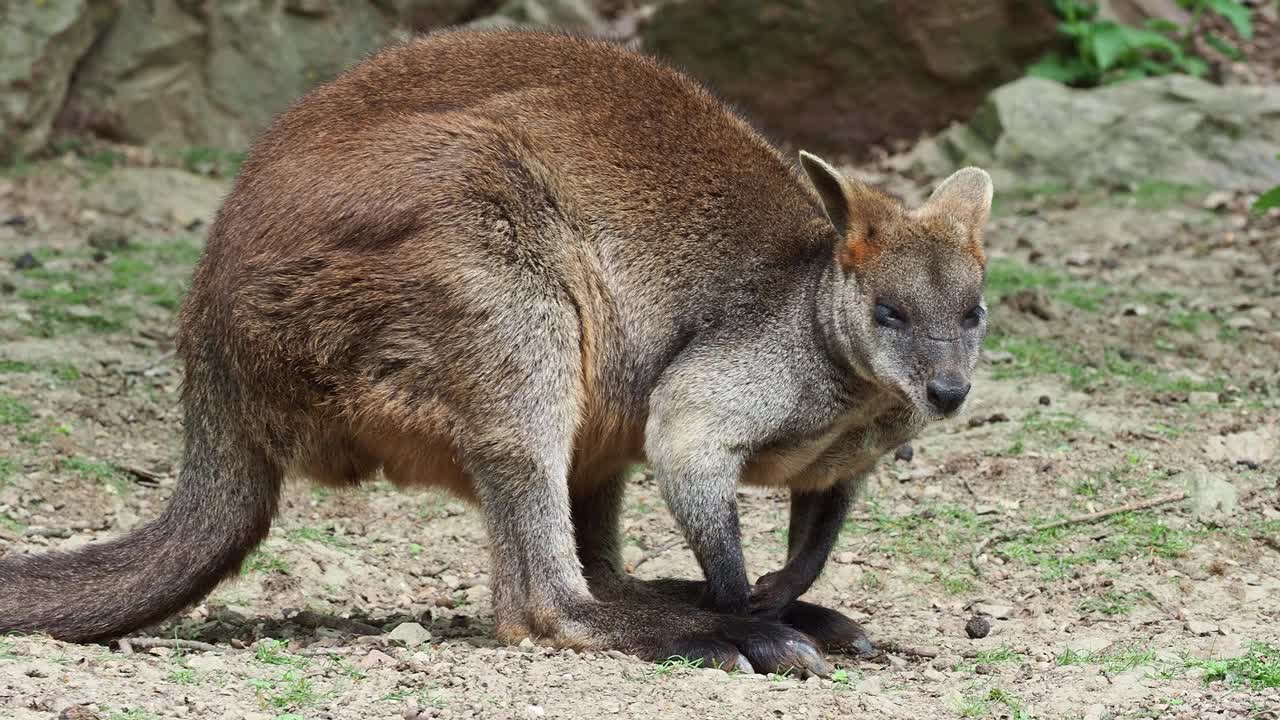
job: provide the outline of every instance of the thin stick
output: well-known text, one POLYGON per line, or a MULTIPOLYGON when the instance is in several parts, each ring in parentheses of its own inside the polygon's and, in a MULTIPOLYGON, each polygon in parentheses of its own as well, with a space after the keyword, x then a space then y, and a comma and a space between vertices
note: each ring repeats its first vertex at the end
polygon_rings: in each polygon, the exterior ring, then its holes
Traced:
POLYGON ((1075 516, 1040 526, 1026 525, 1003 531, 992 535, 979 542, 973 549, 970 556, 969 563, 975 574, 980 576, 982 572, 979 562, 980 555, 992 544, 1004 542, 1018 537, 1077 524, 1091 524, 1125 512, 1136 512, 1182 501, 1188 496, 1185 492, 1180 491, 1175 493, 1088 514, 1075 516))
POLYGON ((671 550, 685 542, 684 537, 677 537, 677 538, 656 547, 639 558, 629 570, 633 572, 646 562, 671 550))
POLYGON ((918 647, 903 645, 892 642, 880 642, 876 645, 883 653, 927 659, 934 659, 945 653, 954 654, 966 659, 973 659, 977 657, 977 650, 968 650, 946 651, 939 648, 931 647, 918 647))
POLYGON ((198 641, 170 638, 144 638, 133 638, 121 639, 117 641, 122 653, 130 654, 134 648, 142 649, 159 648, 180 649, 207 652, 222 652, 222 649, 215 645, 198 641))

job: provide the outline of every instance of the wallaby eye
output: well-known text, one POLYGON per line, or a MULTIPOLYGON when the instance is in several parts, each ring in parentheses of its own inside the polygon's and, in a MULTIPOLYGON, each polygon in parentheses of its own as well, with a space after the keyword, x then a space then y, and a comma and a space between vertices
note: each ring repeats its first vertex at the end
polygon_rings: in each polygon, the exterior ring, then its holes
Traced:
POLYGON ((977 327, 981 321, 984 314, 984 311, 981 306, 975 306, 962 318, 962 327, 966 329, 973 329, 977 327))
POLYGON ((908 323, 906 316, 902 312, 892 305, 884 303, 879 303, 875 306, 873 317, 876 323, 883 327, 897 329, 904 328, 908 323))

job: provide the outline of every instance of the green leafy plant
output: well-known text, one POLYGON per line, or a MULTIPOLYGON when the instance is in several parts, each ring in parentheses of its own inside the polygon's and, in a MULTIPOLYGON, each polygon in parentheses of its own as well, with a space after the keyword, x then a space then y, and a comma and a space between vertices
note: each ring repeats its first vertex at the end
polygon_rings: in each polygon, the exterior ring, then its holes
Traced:
MULTIPOLYGON (((1261 214, 1273 208, 1280 207, 1280 185, 1277 185, 1261 195, 1252 205, 1252 210, 1254 213, 1261 214)), ((1280 161, 1280 155, 1276 157, 1280 161)))
MULTIPOLYGON (((1212 13, 1225 19, 1241 39, 1251 39, 1253 30, 1250 10, 1238 0, 1179 0, 1179 4, 1190 12, 1190 18, 1184 26, 1165 19, 1150 19, 1144 27, 1134 27, 1099 17, 1098 4, 1084 0, 1050 0, 1056 13, 1062 18, 1058 31, 1074 46, 1074 54, 1050 53, 1029 68, 1030 74, 1077 86, 1093 86, 1142 77, 1180 73, 1201 76, 1208 72, 1208 63, 1197 54, 1195 43, 1204 14, 1212 13)), ((1199 35, 1208 45, 1230 58, 1237 59, 1243 56, 1237 45, 1216 33, 1206 31, 1199 35)))

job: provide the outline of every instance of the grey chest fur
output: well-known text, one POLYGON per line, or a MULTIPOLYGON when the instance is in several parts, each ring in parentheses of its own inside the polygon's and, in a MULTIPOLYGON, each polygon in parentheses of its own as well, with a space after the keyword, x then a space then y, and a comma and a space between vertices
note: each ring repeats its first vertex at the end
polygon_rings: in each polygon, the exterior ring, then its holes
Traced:
POLYGON ((851 413, 840 417, 819 432, 777 443, 760 449, 749 458, 741 478, 744 484, 790 488, 799 491, 818 491, 828 489, 841 480, 862 475, 869 471, 880 457, 914 437, 923 427, 923 422, 904 410, 895 406, 873 413, 851 413))

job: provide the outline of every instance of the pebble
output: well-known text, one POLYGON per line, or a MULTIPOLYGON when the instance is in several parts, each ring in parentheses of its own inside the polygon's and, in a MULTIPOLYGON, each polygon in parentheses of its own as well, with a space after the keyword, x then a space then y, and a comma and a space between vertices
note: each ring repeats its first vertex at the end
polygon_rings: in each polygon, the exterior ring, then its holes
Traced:
POLYGON ((855 690, 861 694, 876 695, 881 694, 883 690, 883 681, 879 676, 873 675, 864 678, 855 685, 855 690))
POLYGON ((1218 627, 1212 623, 1204 621, 1191 619, 1185 622, 1185 627, 1187 631, 1196 636, 1205 636, 1213 634, 1218 631, 1218 627))
POLYGON ((62 710, 58 717, 58 720, 99 720, 99 716, 92 710, 82 705, 73 705, 62 710))
POLYGON ((1012 606, 989 603, 977 603, 972 606, 973 612, 977 615, 981 615, 1004 620, 1010 619, 1013 615, 1015 610, 1012 606))
POLYGON ((100 226, 91 231, 88 238, 88 244, 94 248, 105 251, 116 251, 126 249, 129 244, 128 234, 121 228, 114 226, 100 226))
POLYGON ((226 669, 225 660, 221 656, 210 653, 191 656, 187 661, 187 665, 192 669, 207 672, 220 672, 226 669))
POLYGON ((525 637, 520 642, 518 646, 519 650, 526 652, 531 652, 535 651, 537 646, 535 644, 529 637, 525 637))
POLYGON ((911 445, 907 444, 899 447, 896 451, 894 456, 896 460, 904 462, 911 462, 914 455, 914 451, 911 445))
POLYGON ((942 655, 932 660, 930 666, 935 669, 942 671, 949 671, 954 669, 960 664, 961 660, 960 656, 950 655, 942 655))
POLYGON ((367 655, 359 660, 358 665, 362 670, 367 670, 379 667, 394 667, 397 663, 396 659, 387 654, 375 649, 370 651, 367 655))
POLYGON ((1039 405, 1044 406, 1050 406, 1052 402, 1050 395, 1041 395, 1038 399, 1039 405))
POLYGON ((932 682, 943 682, 948 678, 945 674, 931 667, 927 667, 922 671, 922 675, 925 680, 932 682))
POLYGON ((395 627, 387 636, 388 641, 410 648, 415 648, 430 641, 432 637, 430 632, 417 622, 406 622, 395 627))
POLYGON ((1083 720, 1102 720, 1106 712, 1105 706, 1101 704, 1092 704, 1086 708, 1083 718, 1083 720))

